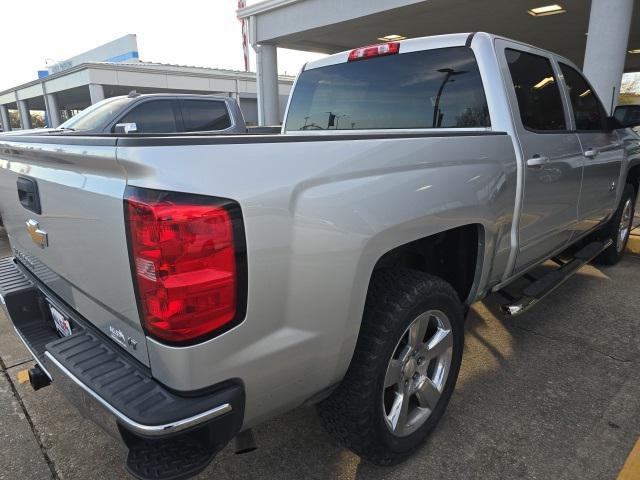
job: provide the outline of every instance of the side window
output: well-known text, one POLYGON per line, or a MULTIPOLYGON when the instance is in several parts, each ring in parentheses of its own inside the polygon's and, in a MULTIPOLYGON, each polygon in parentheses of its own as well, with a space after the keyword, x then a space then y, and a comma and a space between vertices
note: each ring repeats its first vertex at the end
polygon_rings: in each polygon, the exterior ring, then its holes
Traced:
POLYGON ((580 73, 571 67, 561 63, 560 66, 568 92, 570 97, 576 129, 580 131, 601 130, 605 129, 606 114, 599 100, 586 80, 580 73))
POLYGON ((145 102, 134 108, 116 123, 136 123, 137 127, 137 133, 173 133, 177 132, 177 127, 173 107, 173 101, 169 100, 155 100, 145 102))
POLYGON ((519 108, 521 119, 525 128, 540 131, 551 131, 566 130, 566 125, 563 106, 558 85, 549 59, 541 56, 506 48, 505 53, 519 108))
POLYGON ((230 127, 231 123, 225 102, 221 101, 201 100, 184 100, 181 102, 182 110, 182 114, 185 132, 193 132, 222 130, 230 127))

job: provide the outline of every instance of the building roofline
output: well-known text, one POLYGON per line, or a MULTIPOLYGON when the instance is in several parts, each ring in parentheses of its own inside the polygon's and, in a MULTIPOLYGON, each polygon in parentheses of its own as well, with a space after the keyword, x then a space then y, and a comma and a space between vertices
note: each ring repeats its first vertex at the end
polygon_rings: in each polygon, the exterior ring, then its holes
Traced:
POLYGON ((238 18, 245 18, 263 13, 283 7, 287 6, 294 3, 297 3, 304 0, 264 0, 260 2, 246 7, 241 9, 237 10, 237 14, 238 18))
MULTIPOLYGON (((256 80, 256 72, 251 72, 216 69, 214 68, 145 62, 131 63, 87 62, 83 63, 57 73, 51 74, 46 77, 34 80, 0 91, 0 96, 37 85, 81 71, 89 69, 95 69, 125 71, 133 72, 163 74, 179 76, 193 76, 232 79, 256 80), (179 68, 201 70, 201 72, 175 70, 179 68)), ((293 83, 295 77, 278 75, 279 82, 293 83)))

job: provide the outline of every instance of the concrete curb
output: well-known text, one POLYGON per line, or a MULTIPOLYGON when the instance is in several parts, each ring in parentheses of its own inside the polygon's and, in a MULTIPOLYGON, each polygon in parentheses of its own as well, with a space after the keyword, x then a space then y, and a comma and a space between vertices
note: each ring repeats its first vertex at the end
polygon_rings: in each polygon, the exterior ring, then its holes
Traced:
POLYGON ((635 255, 640 255, 640 229, 636 229, 630 236, 627 246, 627 250, 631 253, 635 255))

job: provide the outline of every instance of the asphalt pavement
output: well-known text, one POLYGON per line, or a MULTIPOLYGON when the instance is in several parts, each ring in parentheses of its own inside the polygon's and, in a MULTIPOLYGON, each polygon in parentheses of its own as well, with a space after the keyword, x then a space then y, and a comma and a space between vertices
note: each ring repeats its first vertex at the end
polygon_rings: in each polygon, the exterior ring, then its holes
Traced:
MULTIPOLYGON (((496 294, 473 306, 467 320, 464 360, 457 386, 446 414, 429 440, 412 458, 397 467, 383 468, 369 465, 347 450, 335 444, 323 430, 313 407, 301 407, 256 428, 259 449, 238 457, 229 445, 198 478, 203 479, 399 479, 566 479, 595 480, 616 479, 640 433, 640 257, 629 255, 618 266, 606 268, 587 266, 537 307, 517 318, 504 318, 497 310, 502 299, 496 294)), ((0 479, 127 479, 123 466, 126 453, 115 440, 86 420, 51 386, 35 393, 19 374, 34 364, 25 348, 19 343, 7 319, 0 313, 0 479)), ((4 235, 0 239, 0 257, 10 254, 4 235)))

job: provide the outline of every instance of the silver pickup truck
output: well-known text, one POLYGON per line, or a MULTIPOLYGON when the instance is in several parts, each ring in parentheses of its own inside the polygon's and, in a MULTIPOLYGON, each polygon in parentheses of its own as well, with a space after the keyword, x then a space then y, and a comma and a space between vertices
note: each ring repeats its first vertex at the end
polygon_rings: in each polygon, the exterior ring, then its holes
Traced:
POLYGON ((245 135, 61 134, 0 136, 0 210, 15 255, 0 262, 0 290, 6 310, 37 363, 30 373, 35 389, 52 383, 86 414, 122 440, 128 449, 127 468, 137 478, 185 478, 198 472, 234 437, 241 451, 252 449, 251 427, 304 403, 315 404, 327 429, 362 458, 381 465, 396 464, 416 449, 440 420, 452 394, 462 359, 465 313, 472 303, 509 285, 542 262, 552 258, 559 267, 512 295, 503 308, 507 316, 526 311, 592 258, 609 265, 621 259, 633 223, 640 175, 640 136, 609 119, 594 90, 573 63, 552 53, 485 33, 429 37, 358 48, 306 64, 291 94, 281 135, 245 135))

